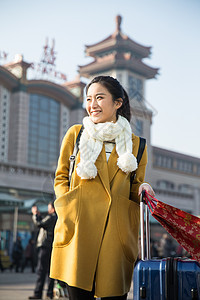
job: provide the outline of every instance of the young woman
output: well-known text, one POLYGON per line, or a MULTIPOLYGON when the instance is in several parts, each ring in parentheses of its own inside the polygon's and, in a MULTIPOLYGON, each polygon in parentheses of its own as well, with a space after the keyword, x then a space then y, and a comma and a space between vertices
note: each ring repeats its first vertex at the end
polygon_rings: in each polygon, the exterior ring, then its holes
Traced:
POLYGON ((147 151, 146 146, 138 166, 136 158, 139 146, 139 137, 132 134, 130 124, 130 108, 128 95, 117 80, 109 76, 97 76, 89 83, 86 89, 87 99, 86 108, 88 116, 83 119, 84 129, 80 138, 79 150, 69 188, 69 159, 72 154, 81 125, 75 125, 70 128, 63 140, 55 180, 55 191, 57 198, 55 205, 58 216, 58 220, 56 225, 51 267, 51 277, 67 282, 70 300, 93 299, 97 297, 104 299, 127 299, 127 294, 130 288, 134 264, 138 253, 139 215, 139 197, 143 189, 154 195, 153 191, 150 185, 143 183, 147 161, 147 151), (130 192, 130 174, 135 171, 135 176, 130 192))

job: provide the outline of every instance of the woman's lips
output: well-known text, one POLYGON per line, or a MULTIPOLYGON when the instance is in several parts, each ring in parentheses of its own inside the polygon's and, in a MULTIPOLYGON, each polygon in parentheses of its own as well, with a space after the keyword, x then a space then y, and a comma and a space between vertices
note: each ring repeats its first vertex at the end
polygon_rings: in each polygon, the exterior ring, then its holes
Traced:
POLYGON ((96 115, 100 113, 102 111, 92 111, 91 113, 92 115, 96 115))

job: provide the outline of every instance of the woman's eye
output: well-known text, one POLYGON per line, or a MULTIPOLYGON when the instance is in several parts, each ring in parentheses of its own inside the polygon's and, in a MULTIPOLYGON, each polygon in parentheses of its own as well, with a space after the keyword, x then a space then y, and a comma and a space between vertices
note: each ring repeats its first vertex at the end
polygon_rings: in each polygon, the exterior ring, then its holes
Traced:
POLYGON ((90 101, 91 99, 90 98, 86 98, 86 101, 90 101))
POLYGON ((103 97, 99 96, 98 95, 97 100, 99 100, 103 99, 103 97))

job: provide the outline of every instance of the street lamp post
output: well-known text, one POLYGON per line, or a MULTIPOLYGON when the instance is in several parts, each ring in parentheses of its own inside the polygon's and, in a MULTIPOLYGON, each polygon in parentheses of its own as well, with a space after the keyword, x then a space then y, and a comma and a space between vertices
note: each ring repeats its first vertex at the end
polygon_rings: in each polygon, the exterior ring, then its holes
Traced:
POLYGON ((17 230, 18 216, 18 206, 15 206, 14 215, 13 231, 13 243, 16 242, 17 236, 17 230))

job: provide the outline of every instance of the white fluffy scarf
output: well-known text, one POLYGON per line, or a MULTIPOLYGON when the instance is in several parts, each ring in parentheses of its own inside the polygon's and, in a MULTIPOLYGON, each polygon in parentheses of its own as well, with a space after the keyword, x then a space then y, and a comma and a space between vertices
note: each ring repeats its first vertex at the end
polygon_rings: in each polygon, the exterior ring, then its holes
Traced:
POLYGON ((117 165, 123 172, 128 173, 133 171, 137 169, 137 161, 135 157, 132 153, 132 133, 130 125, 126 118, 119 116, 116 123, 111 122, 99 123, 95 124, 89 117, 85 117, 83 120, 84 129, 81 136, 80 141, 79 147, 80 151, 80 162, 77 166, 76 170, 78 175, 83 179, 91 179, 96 177, 97 173, 97 169, 95 163, 102 149, 104 141, 110 141, 115 140, 116 146, 116 151, 118 155, 117 165))

